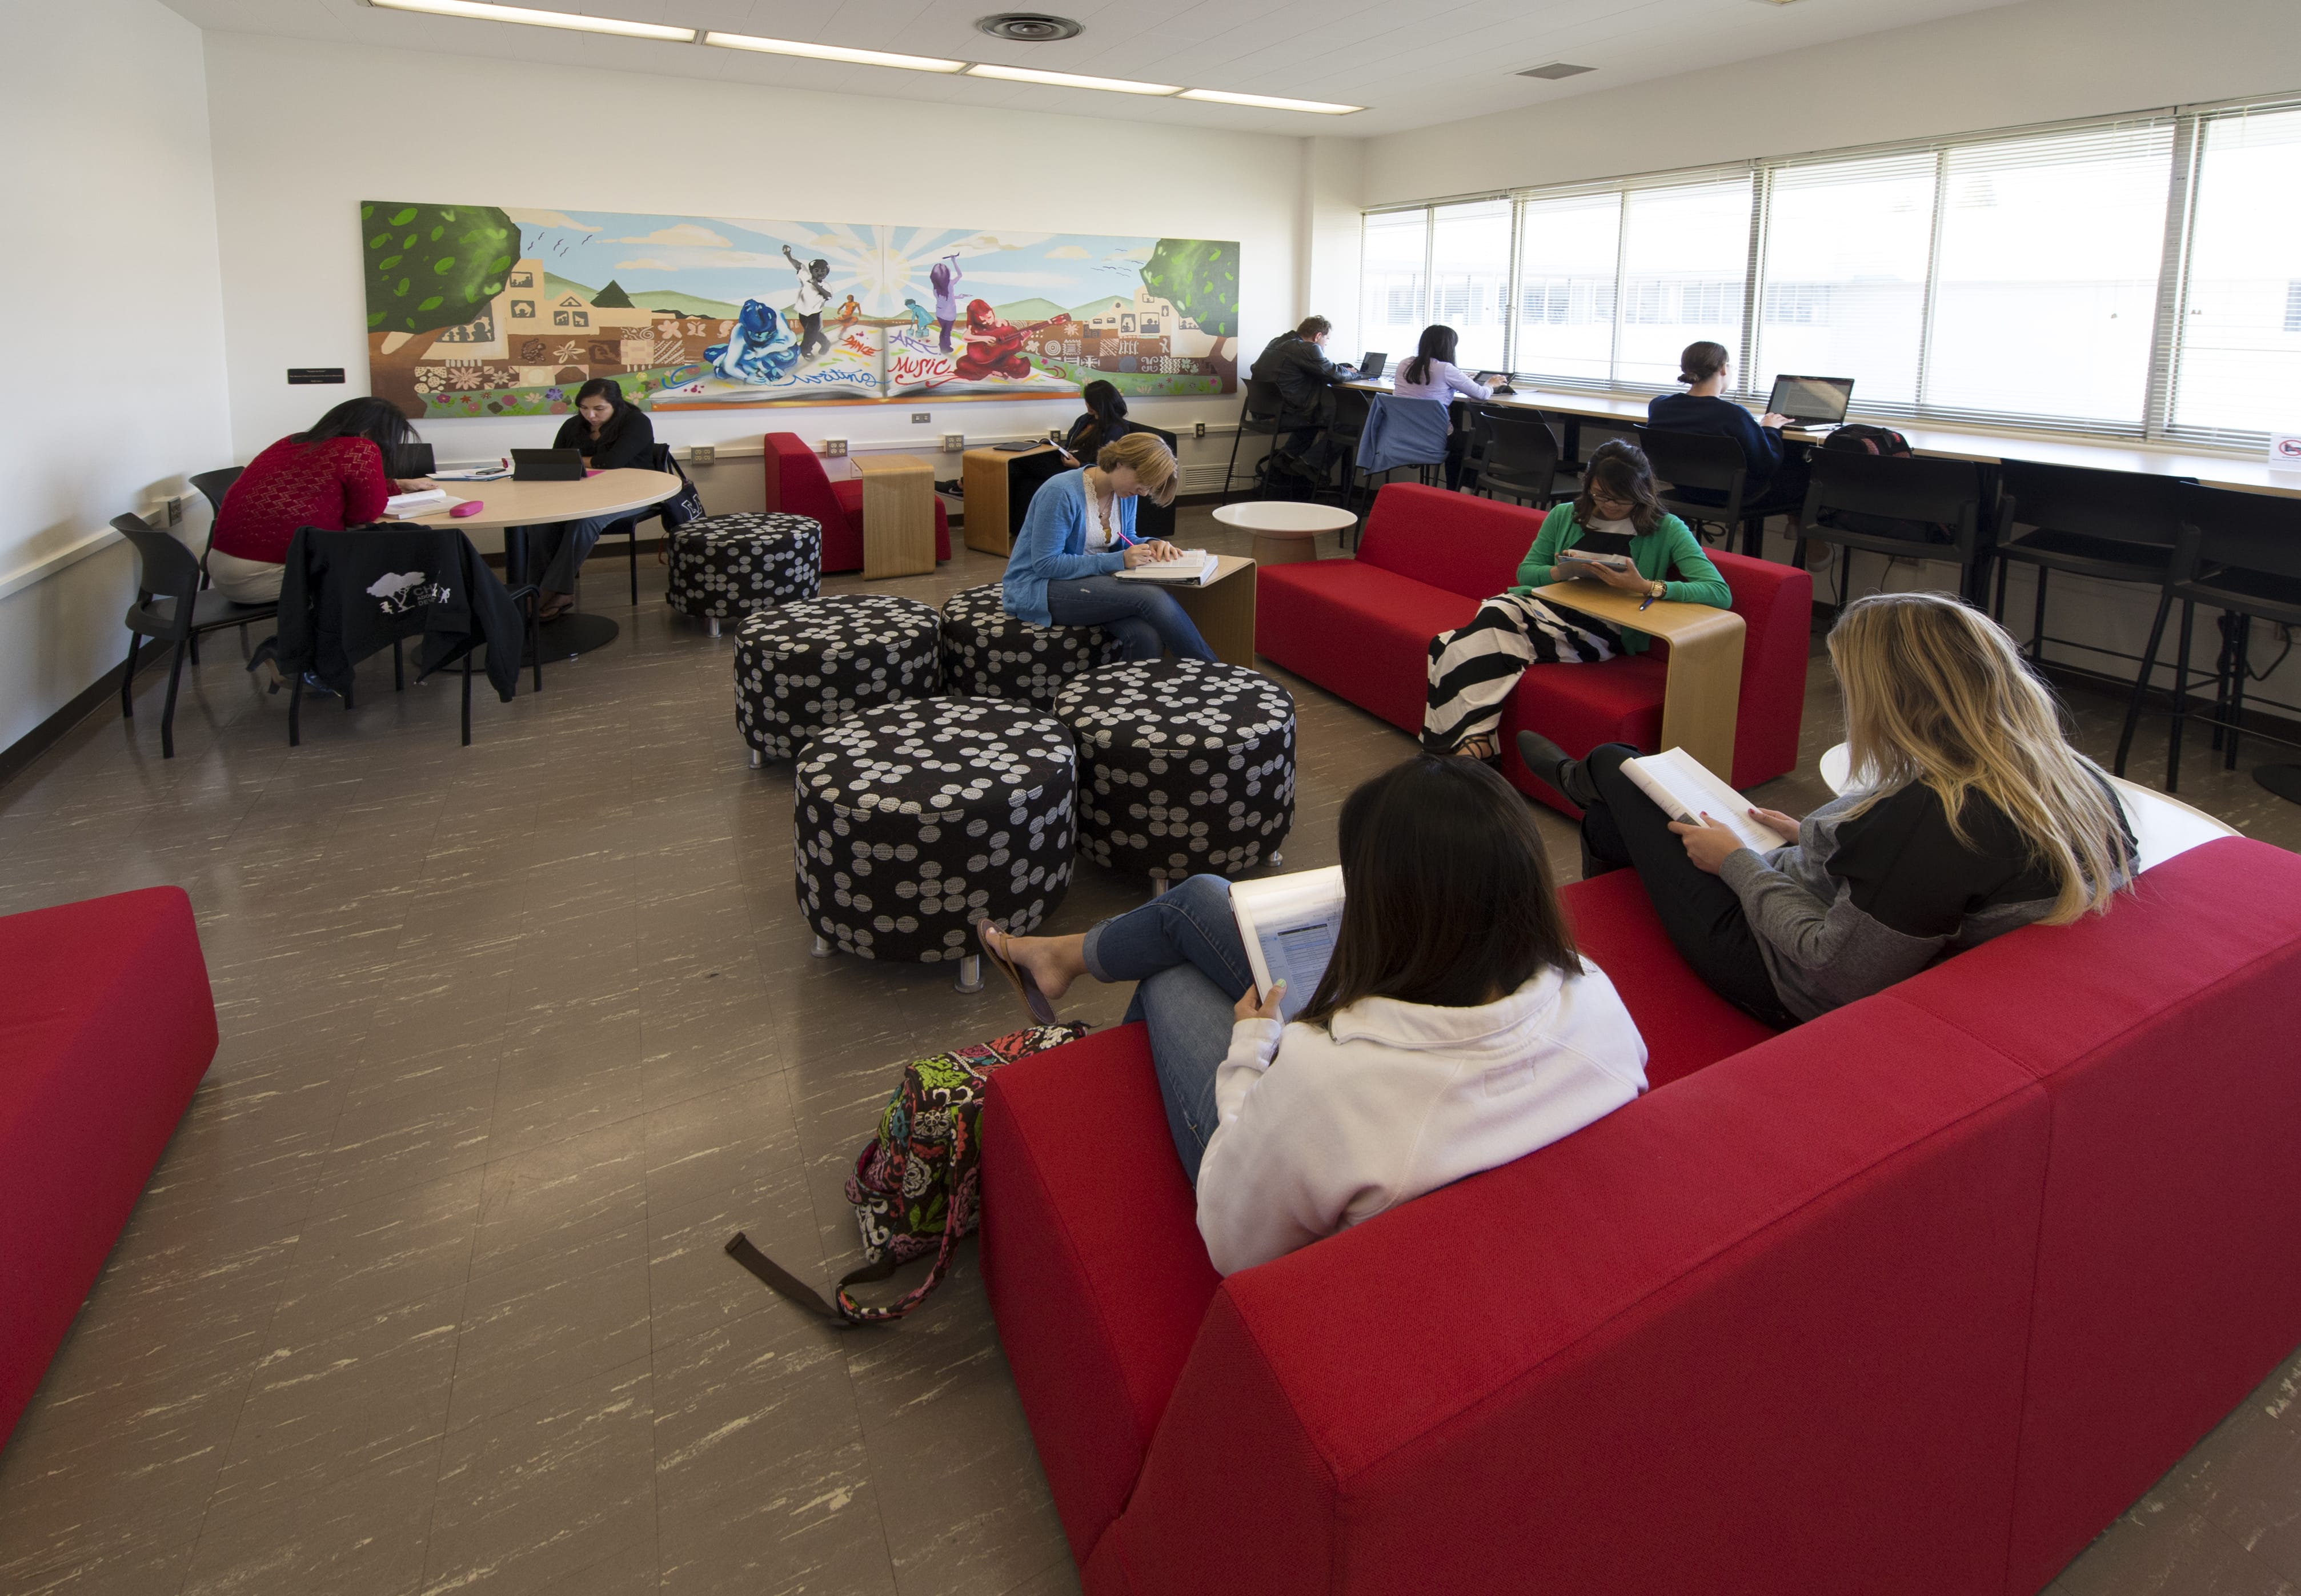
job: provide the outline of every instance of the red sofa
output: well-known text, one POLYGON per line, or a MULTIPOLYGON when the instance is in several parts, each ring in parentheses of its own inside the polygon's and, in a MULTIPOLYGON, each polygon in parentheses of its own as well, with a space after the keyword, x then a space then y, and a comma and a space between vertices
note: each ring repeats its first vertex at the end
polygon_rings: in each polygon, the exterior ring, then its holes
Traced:
POLYGON ((2301 1341, 2301 1275, 2288 1266, 2301 1201, 2301 1087, 2288 1008, 2301 977, 2301 857, 2230 838, 2161 864, 2105 918, 2014 932, 1863 1001, 1777 1036, 1712 998, 1676 959, 1630 872, 1566 889, 1578 937, 1619 988, 1651 1045, 1650 1093, 1573 1137, 1226 1281, 1207 1263, 1139 1025, 1102 1032, 998 1073, 984 1111, 983 1267, 1009 1362, 1074 1554, 1092 1596, 1485 1590, 2016 1596, 2038 1590, 2301 1341))
POLYGON ((111 896, 0 918, 0 1441, 5 1441, 76 1315, 218 1046, 212 994, 187 895, 171 887, 111 896))
MULTIPOLYGON (((1509 588, 1541 524, 1541 513, 1410 483, 1382 488, 1368 516, 1356 559, 1328 559, 1265 567, 1258 575, 1257 651, 1269 659, 1415 735, 1422 729, 1429 641, 1470 619, 1481 599, 1509 588)), ((1811 642, 1812 580, 1802 569, 1711 550, 1746 626, 1732 784, 1745 789, 1789 772, 1795 765, 1811 642)), ((1503 718, 1504 772, 1519 789, 1569 815, 1579 810, 1527 771, 1515 753, 1515 731, 1522 726, 1539 731, 1577 756, 1609 740, 1655 751, 1660 739, 1667 648, 1659 642, 1645 655, 1593 666, 1537 666, 1528 670, 1503 718)))
MULTIPOLYGON (((795 433, 765 434, 765 509, 808 516, 822 527, 822 568, 825 572, 857 571, 863 569, 862 514, 863 485, 859 477, 830 480, 815 451, 795 433)), ((936 560, 940 563, 951 557, 947 511, 939 494, 934 502, 936 560)))

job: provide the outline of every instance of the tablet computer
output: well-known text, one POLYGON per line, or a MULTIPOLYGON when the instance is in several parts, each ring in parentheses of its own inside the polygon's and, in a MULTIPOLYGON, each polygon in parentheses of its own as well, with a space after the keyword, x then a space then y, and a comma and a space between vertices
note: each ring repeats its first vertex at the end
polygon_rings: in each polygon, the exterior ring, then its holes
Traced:
POLYGON ((582 480, 586 474, 583 455, 578 448, 520 449, 515 448, 510 451, 513 462, 515 480, 542 481, 582 480))

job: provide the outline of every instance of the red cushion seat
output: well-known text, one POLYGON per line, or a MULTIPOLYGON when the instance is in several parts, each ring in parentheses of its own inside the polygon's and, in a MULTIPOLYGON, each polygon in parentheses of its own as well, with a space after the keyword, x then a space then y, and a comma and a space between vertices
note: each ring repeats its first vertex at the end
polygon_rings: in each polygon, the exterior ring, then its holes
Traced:
MULTIPOLYGON (((863 485, 859 478, 830 479, 814 450, 794 432, 772 432, 765 435, 765 509, 806 515, 816 520, 823 528, 823 569, 826 573, 863 569, 862 511, 863 485)), ((948 513, 939 494, 934 497, 936 559, 939 563, 950 558, 948 513)))
POLYGON ((85 1299, 217 1048, 218 1032, 208 979, 187 895, 172 886, 125 893, 0 918, 0 1441, 9 1433, 85 1299))

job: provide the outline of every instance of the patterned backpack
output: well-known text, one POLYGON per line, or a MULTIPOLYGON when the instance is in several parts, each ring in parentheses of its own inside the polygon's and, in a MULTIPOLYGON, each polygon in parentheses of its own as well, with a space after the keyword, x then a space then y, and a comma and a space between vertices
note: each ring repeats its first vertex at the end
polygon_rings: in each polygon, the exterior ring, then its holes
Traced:
POLYGON ((845 1193, 856 1210, 866 1264, 841 1279, 833 1302, 769 1259, 739 1232, 724 1249, 772 1290, 838 1325, 880 1323, 902 1318, 923 1302, 946 1274, 958 1242, 979 1224, 980 1153, 977 1129, 985 1082, 992 1071, 1019 1058, 1078 1040, 1089 1028, 1080 1023, 1065 1023, 1033 1028, 909 1063, 881 1116, 877 1135, 860 1150, 845 1193), (932 1255, 934 1260, 925 1278, 904 1296, 883 1307, 865 1307, 851 1298, 849 1285, 885 1280, 907 1262, 932 1255))

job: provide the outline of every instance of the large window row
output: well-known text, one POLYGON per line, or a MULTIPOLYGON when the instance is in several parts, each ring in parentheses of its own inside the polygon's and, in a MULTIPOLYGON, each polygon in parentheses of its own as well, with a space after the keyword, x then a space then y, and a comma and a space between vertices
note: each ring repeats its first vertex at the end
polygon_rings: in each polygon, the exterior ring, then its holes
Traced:
POLYGON ((1555 384, 1665 389, 1686 343, 1711 338, 1735 352, 1736 391, 1762 397, 1776 373, 1853 376, 1857 410, 2252 445, 2301 423, 2294 376, 2301 346, 2301 105, 2285 103, 2145 116, 2083 127, 1941 142, 1926 147, 1804 157, 1367 214, 1360 320, 1368 346, 1403 357, 1428 322, 1456 328, 1463 367, 1507 369, 1555 384))

